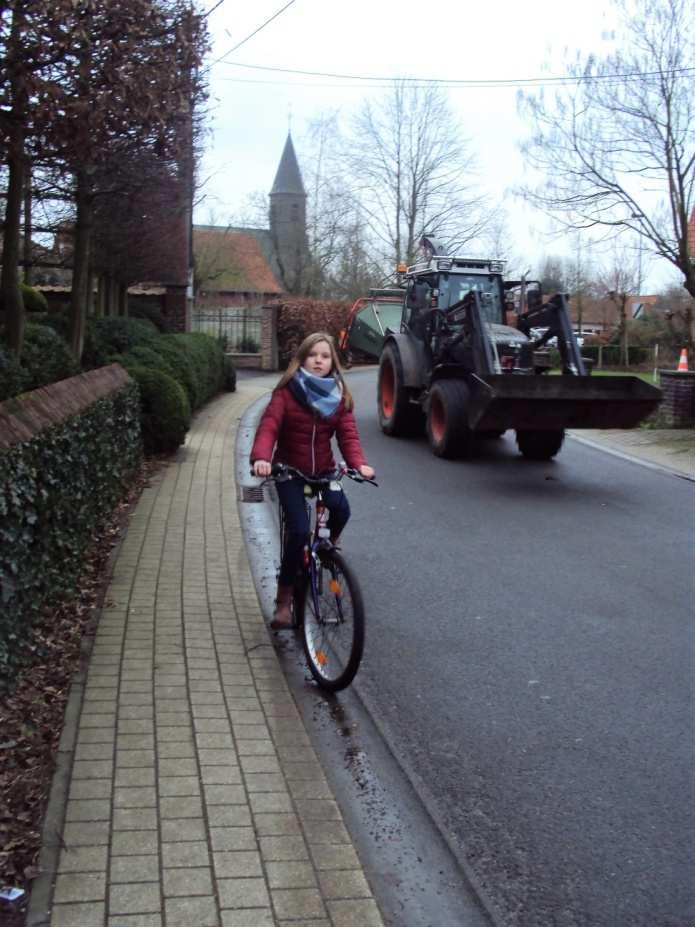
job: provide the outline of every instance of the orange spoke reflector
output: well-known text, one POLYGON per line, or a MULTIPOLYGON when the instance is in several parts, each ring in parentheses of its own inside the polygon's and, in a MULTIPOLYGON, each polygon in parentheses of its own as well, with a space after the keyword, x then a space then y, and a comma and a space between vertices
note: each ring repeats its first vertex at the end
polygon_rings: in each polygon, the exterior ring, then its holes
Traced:
POLYGON ((327 656, 325 652, 321 650, 317 650, 315 653, 316 660, 319 665, 324 666, 326 665, 328 661, 327 656))
POLYGON ((334 595, 339 596, 342 594, 340 585, 337 580, 331 579, 329 583, 329 587, 331 591, 334 595))

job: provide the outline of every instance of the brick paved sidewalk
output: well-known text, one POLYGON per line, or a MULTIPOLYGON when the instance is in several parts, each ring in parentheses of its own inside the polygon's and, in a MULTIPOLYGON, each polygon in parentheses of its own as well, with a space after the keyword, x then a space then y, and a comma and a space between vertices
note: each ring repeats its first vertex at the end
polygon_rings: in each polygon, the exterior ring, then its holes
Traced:
POLYGON ((576 439, 649 465, 661 468, 695 480, 695 429, 660 429, 636 428, 624 430, 573 430, 568 433, 576 439))
POLYGON ((243 381, 238 392, 216 399, 197 416, 185 447, 141 498, 117 556, 86 677, 79 721, 66 724, 59 758, 67 786, 61 793, 59 767, 48 817, 41 863, 47 871, 35 883, 27 927, 263 927, 280 924, 301 927, 370 927, 383 924, 356 853, 286 685, 261 616, 241 534, 234 477, 236 424, 245 408, 265 391, 243 381), (50 886, 57 863, 52 904, 50 886))

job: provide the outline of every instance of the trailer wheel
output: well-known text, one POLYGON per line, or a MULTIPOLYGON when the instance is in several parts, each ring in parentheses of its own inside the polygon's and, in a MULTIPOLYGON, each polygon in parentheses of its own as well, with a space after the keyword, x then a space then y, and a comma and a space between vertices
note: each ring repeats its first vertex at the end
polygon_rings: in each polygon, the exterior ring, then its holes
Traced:
POLYGON ((401 360, 398 350, 393 344, 387 344, 381 353, 378 378, 378 411, 380 427, 385 434, 396 437, 421 433, 423 426, 423 414, 419 406, 410 402, 408 392, 405 386, 401 360))
POLYGON ((564 429, 556 429, 554 430, 516 430, 516 440, 520 452, 526 459, 541 461, 549 460, 557 454, 561 448, 565 435, 564 429))
POLYGON ((469 389, 462 380, 441 380, 435 382, 430 392, 427 421, 427 434, 432 451, 437 456, 445 458, 464 457, 470 456, 473 450, 473 434, 467 424, 467 409, 469 398, 469 389))

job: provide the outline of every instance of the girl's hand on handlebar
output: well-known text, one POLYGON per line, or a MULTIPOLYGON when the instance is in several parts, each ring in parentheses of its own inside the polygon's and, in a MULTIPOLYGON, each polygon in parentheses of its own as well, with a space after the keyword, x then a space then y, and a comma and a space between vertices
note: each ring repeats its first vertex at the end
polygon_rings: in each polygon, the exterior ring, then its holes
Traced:
POLYGON ((363 465, 358 468, 360 475, 367 479, 373 479, 375 475, 375 472, 373 468, 367 465, 363 465))
POLYGON ((253 464, 253 471, 255 476, 260 477, 267 477, 271 475, 272 467, 270 462, 265 460, 256 460, 253 464))

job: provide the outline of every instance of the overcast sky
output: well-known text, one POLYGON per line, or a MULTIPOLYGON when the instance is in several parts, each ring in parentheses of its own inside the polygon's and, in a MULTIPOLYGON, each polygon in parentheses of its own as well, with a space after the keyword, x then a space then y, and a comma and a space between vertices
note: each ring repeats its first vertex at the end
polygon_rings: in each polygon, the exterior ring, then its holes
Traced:
MULTIPOLYGON (((490 0, 474 4, 459 0, 441 0, 435 3, 411 3, 393 0, 296 0, 234 53, 226 54, 284 6, 287 0, 223 0, 209 18, 212 46, 210 66, 210 131, 200 173, 205 197, 196 210, 195 221, 223 224, 236 218, 251 192, 269 192, 286 137, 290 111, 292 134, 299 150, 309 120, 326 111, 338 108, 346 122, 364 98, 383 96, 385 90, 373 81, 275 73, 236 66, 240 64, 382 78, 404 77, 479 80, 527 79, 562 76, 578 53, 610 53, 616 12, 609 0, 525 0, 490 0)), ((511 194, 510 189, 523 178, 524 164, 517 145, 528 131, 517 114, 516 88, 447 88, 451 108, 478 157, 480 186, 508 211, 515 250, 535 269, 544 254, 568 254, 567 236, 549 233, 547 220, 511 194)), ((668 268, 653 264, 647 278, 652 288, 669 277, 668 268)), ((217 0, 206 0, 206 8, 211 10, 217 0)))

